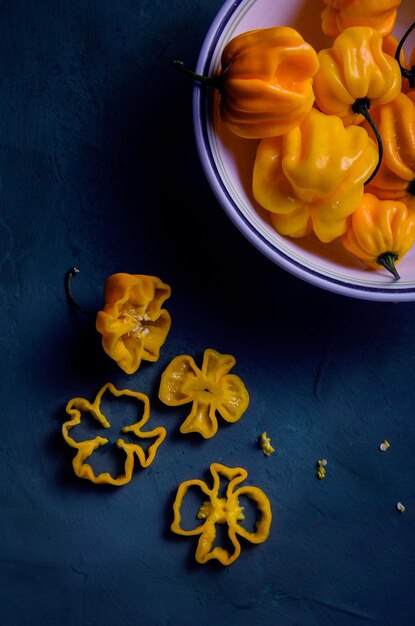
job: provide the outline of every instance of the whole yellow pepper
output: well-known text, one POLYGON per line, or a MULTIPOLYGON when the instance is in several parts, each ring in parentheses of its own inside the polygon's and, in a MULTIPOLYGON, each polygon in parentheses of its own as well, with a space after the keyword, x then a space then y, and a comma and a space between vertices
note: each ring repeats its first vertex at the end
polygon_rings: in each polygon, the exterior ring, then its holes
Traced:
POLYGON ((128 374, 134 374, 138 369, 142 360, 154 362, 159 358, 160 348, 164 343, 171 326, 171 316, 162 306, 164 302, 170 295, 171 289, 157 277, 142 275, 133 275, 125 273, 112 274, 106 281, 104 288, 104 296, 105 304, 102 310, 98 312, 96 319, 96 328, 102 336, 102 344, 105 351, 110 357, 116 361, 120 368, 128 374))
POLYGON ((382 35, 372 28, 355 26, 345 29, 335 40, 331 48, 322 50, 318 53, 320 66, 314 80, 314 88, 317 105, 324 113, 338 115, 346 125, 353 123, 358 124, 362 122, 370 106, 389 102, 395 99, 401 90, 402 83, 400 66, 397 60, 384 52, 382 35))
POLYGON ((349 27, 356 26, 369 26, 380 32, 383 37, 392 32, 396 21, 397 9, 401 3, 401 0, 324 0, 326 7, 321 14, 322 22, 322 29, 325 34, 331 37, 335 38, 344 30, 349 27))
POLYGON ((198 75, 184 67, 180 61, 174 61, 175 67, 191 75, 194 79, 218 89, 220 94, 220 115, 223 122, 233 133, 244 138, 260 138, 280 135, 299 124, 314 105, 313 78, 318 68, 318 57, 315 51, 293 27, 277 26, 271 28, 259 29, 246 32, 235 37, 225 46, 221 58, 221 68, 218 75, 210 77, 198 75))
MULTIPOLYGON (((376 125, 382 137, 384 156, 382 163, 367 189, 371 191, 381 199, 401 199, 405 198, 405 202, 415 206, 415 105, 411 98, 401 92, 392 102, 374 107, 371 111, 372 118, 376 125)), ((370 135, 372 131, 368 123, 364 121, 363 125, 370 135)))
POLYGON ((313 108, 302 124, 280 137, 263 139, 258 145, 253 172, 253 194, 258 203, 269 212, 272 225, 281 234, 293 237, 302 237, 313 231, 322 242, 331 242, 345 232, 347 218, 361 202, 364 191, 364 183, 377 164, 378 156, 376 145, 363 128, 352 126, 345 128, 339 117, 326 115, 313 108))
POLYGON ((375 269, 385 268, 392 273, 396 280, 400 278, 395 266, 412 246, 415 240, 415 211, 408 209, 404 203, 398 200, 380 200, 372 194, 365 193, 362 202, 350 218, 349 227, 342 240, 345 248, 369 267, 375 269))

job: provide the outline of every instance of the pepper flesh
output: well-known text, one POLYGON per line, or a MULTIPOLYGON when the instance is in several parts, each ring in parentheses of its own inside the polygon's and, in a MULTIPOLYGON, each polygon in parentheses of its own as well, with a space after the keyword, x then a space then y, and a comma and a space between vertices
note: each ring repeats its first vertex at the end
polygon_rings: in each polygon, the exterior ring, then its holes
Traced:
MULTIPOLYGON (((396 200, 380 200, 372 194, 366 192, 361 204, 351 217, 348 230, 343 238, 343 244, 345 248, 369 267, 373 269, 380 269, 383 264, 381 259, 387 255, 393 255, 393 262, 399 262, 412 246, 415 240, 415 211, 408 209, 403 202, 396 200)), ((395 278, 399 278, 396 272, 395 278)))
POLYGON ((145 394, 128 390, 117 390, 113 384, 109 383, 103 386, 92 403, 84 398, 74 398, 67 403, 66 412, 72 417, 62 425, 62 434, 67 444, 76 449, 77 453, 73 460, 73 468, 77 476, 97 484, 110 484, 114 486, 120 486, 129 482, 132 477, 134 466, 134 458, 137 457, 141 466, 146 469, 153 461, 158 448, 166 437, 166 430, 162 427, 157 427, 150 431, 142 431, 142 427, 148 422, 150 415, 149 399, 145 394), (120 437, 115 444, 126 453, 124 469, 124 474, 114 477, 107 472, 95 475, 91 466, 85 462, 93 453, 98 448, 108 443, 108 439, 100 436, 84 441, 75 441, 69 432, 81 423, 82 413, 89 413, 104 428, 110 428, 110 422, 101 411, 101 401, 103 396, 107 391, 116 397, 125 396, 133 398, 143 404, 144 409, 142 418, 135 423, 122 428, 123 433, 133 433, 137 438, 146 440, 150 438, 155 438, 155 442, 148 447, 147 452, 139 445, 134 443, 128 443, 120 437))
POLYGON ((211 490, 203 480, 194 479, 183 482, 178 489, 173 506, 174 518, 170 528, 174 533, 185 536, 200 535, 195 557, 197 562, 202 564, 212 559, 216 559, 224 565, 230 565, 240 556, 241 548, 238 535, 254 544, 263 543, 268 538, 272 519, 272 514, 269 499, 260 488, 252 486, 243 486, 238 489, 234 489, 247 478, 248 474, 244 468, 229 468, 217 462, 210 465, 210 471, 213 478, 213 486, 211 490), (192 487, 197 487, 208 498, 199 510, 197 518, 205 521, 194 529, 190 530, 183 530, 181 520, 181 509, 185 495, 192 487), (251 533, 238 523, 244 519, 243 510, 238 500, 241 496, 247 497, 255 503, 260 514, 255 531, 251 533), (216 524, 226 524, 228 529, 228 536, 233 547, 233 552, 218 546, 213 547, 216 536, 216 524), (221 476, 228 480, 228 484, 225 497, 219 497, 221 476))
MULTIPOLYGON (((383 160, 378 171, 367 189, 376 196, 382 199, 400 199, 410 206, 415 206, 415 105, 411 98, 402 92, 392 102, 374 107, 371 111, 372 117, 382 137, 384 153, 383 160)), ((369 134, 373 133, 369 125, 365 121, 363 125, 369 134)))
POLYGON ((259 138, 279 135, 296 126, 307 114, 313 105, 314 97, 312 82, 318 68, 317 53, 294 28, 284 26, 248 31, 234 38, 225 46, 221 58, 221 71, 218 82, 220 94, 220 116, 225 125, 236 135, 246 138, 259 138))
POLYGON ((254 197, 261 206, 270 212, 270 221, 278 233, 294 237, 302 237, 313 231, 321 241, 327 243, 342 235, 346 229, 346 219, 360 204, 364 191, 364 183, 377 164, 378 154, 376 146, 365 130, 357 126, 345 128, 339 117, 326 115, 313 108, 302 124, 280 137, 263 139, 259 144, 254 164, 252 188, 254 197))
POLYGON ((401 90, 402 83, 400 67, 396 60, 384 52, 382 35, 371 27, 355 27, 346 28, 334 41, 332 47, 318 52, 320 67, 314 79, 314 91, 318 108, 327 114, 339 115, 346 125, 353 123, 358 125, 365 118, 355 110, 356 101, 366 101, 371 105, 387 103, 395 99, 401 90))
POLYGON ((138 370, 142 360, 155 362, 159 357, 160 348, 164 343, 171 326, 171 318, 169 312, 161 308, 164 302, 171 295, 171 288, 156 277, 143 275, 133 275, 125 273, 112 274, 106 281, 104 289, 104 309, 98 312, 96 320, 96 328, 102 335, 102 344, 105 351, 127 374, 132 374, 138 370))
POLYGON ((184 434, 195 432, 199 433, 205 438, 212 438, 218 430, 218 424, 217 413, 226 421, 233 423, 239 420, 249 405, 249 394, 242 380, 237 376, 228 373, 236 363, 236 359, 231 355, 224 355, 212 349, 205 349, 201 370, 197 367, 192 357, 187 355, 176 356, 162 374, 159 390, 159 400, 170 406, 177 406, 192 402, 191 412, 181 426, 180 432, 184 434))
POLYGON ((335 38, 344 30, 349 27, 356 26, 369 26, 380 32, 383 37, 391 33, 395 25, 397 13, 397 9, 401 3, 401 0, 324 0, 326 7, 322 12, 322 29, 325 34, 331 37, 335 38))

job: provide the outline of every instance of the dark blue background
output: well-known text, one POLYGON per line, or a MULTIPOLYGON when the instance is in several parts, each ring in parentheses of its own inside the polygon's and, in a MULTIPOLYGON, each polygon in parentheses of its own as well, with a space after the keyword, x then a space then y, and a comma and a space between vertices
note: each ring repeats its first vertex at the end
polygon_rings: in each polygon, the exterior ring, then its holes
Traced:
POLYGON ((194 66, 206 33, 221 4, 220 0, 35 0, 0 1, 0 205, 2 435, 0 439, 0 609, 2 625, 103 625, 151 623, 157 626, 225 624, 301 625, 414 624, 415 478, 415 304, 381 304, 343 298, 302 283, 265 259, 236 230, 216 201, 201 170, 193 138, 190 83, 169 66, 176 57, 194 66), (137 474, 126 487, 111 489, 76 479, 71 464, 73 453, 60 436, 67 402, 76 395, 92 400, 101 386, 108 381, 149 394, 153 425, 164 425, 169 433, 152 466, 137 474), (247 468, 249 482, 263 488, 271 500, 274 517, 269 540, 260 546, 243 546, 241 557, 230 567, 194 563, 195 538, 178 537, 170 532, 173 498, 180 481, 204 477, 212 461, 247 468), (70 310, 64 294, 64 273, 74 265, 82 269, 73 286, 78 300, 94 311, 102 306, 102 286, 106 276, 119 271, 157 275, 173 287, 167 306, 174 322, 158 363, 143 365, 135 376, 128 377, 103 353, 93 319, 70 310), (249 409, 237 424, 223 426, 212 440, 178 434, 188 407, 168 408, 156 399, 161 372, 176 354, 191 354, 199 364, 207 346, 236 356, 235 373, 242 377, 252 397, 249 409), (267 459, 257 447, 258 436, 266 429, 278 451, 267 459), (327 479, 318 482, 315 473, 316 460, 327 457, 327 479), (392 446, 382 454, 377 445, 386 438, 392 446), (394 508, 399 500, 407 507, 403 515, 394 508))

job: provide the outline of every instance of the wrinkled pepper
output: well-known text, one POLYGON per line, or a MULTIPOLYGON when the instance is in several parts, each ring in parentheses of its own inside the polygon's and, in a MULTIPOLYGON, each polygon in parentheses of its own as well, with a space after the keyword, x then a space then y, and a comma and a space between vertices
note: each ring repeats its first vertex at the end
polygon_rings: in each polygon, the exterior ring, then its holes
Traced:
POLYGON ((272 519, 270 501, 263 491, 257 487, 251 486, 243 486, 236 489, 248 476, 247 470, 240 468, 229 468, 217 462, 210 465, 210 471, 213 478, 213 486, 211 490, 203 480, 194 479, 183 482, 178 489, 173 506, 174 516, 171 529, 174 533, 185 536, 191 536, 200 535, 195 556, 197 562, 203 564, 212 559, 218 560, 221 564, 229 566, 240 556, 241 548, 238 536, 255 544, 263 543, 268 538, 272 519), (198 511, 197 516, 198 520, 204 520, 202 524, 191 530, 182 529, 182 519, 181 510, 184 498, 191 487, 201 490, 202 499, 207 498, 198 511), (247 497, 255 503, 259 514, 255 531, 251 532, 238 522, 244 521, 244 512, 238 500, 242 497, 247 497), (233 547, 232 552, 219 545, 214 546, 217 524, 227 525, 228 537, 233 547), (221 478, 227 479, 228 483, 224 498, 220 496, 221 478))
POLYGON ((356 26, 345 29, 336 37, 331 48, 322 50, 318 53, 320 66, 314 80, 314 88, 317 106, 325 113, 338 115, 346 125, 353 123, 359 125, 367 115, 370 106, 389 102, 395 99, 401 90, 402 81, 400 67, 396 59, 385 53, 383 49, 383 36, 373 28, 356 26))
POLYGON ((384 268, 391 272, 395 279, 400 278, 395 266, 399 262, 412 246, 415 240, 415 211, 410 209, 402 202, 398 200, 380 200, 370 193, 365 193, 363 201, 351 217, 348 229, 342 240, 345 248, 369 267, 373 269, 384 268))
POLYGON ((401 0, 324 0, 326 6, 321 15, 322 21, 322 30, 327 35, 334 38, 347 28, 354 26, 368 26, 378 31, 384 37, 392 32, 396 21, 397 9, 401 3, 401 0))
POLYGON ((189 70, 179 61, 173 62, 176 67, 189 74, 196 80, 218 89, 220 97, 220 117, 227 128, 240 137, 253 139, 280 135, 297 125, 307 114, 314 104, 313 78, 318 68, 318 59, 315 51, 294 28, 286 26, 277 26, 272 28, 258 29, 242 33, 231 40, 225 47, 221 56, 221 68, 218 74, 210 77, 197 74, 189 70))
POLYGON ((259 143, 253 168, 253 194, 257 202, 270 213, 271 223, 280 234, 295 237, 302 237, 313 231, 321 241, 328 243, 345 233, 347 217, 355 210, 362 200, 365 181, 377 165, 378 157, 376 145, 363 128, 352 126, 345 128, 340 118, 324 114, 313 108, 302 124, 281 137, 264 139, 259 143))
POLYGON ((77 453, 73 460, 73 469, 77 476, 97 484, 110 484, 114 486, 126 485, 131 480, 136 456, 142 468, 146 468, 153 462, 158 448, 166 437, 166 430, 162 427, 157 427, 150 431, 143 431, 142 427, 147 423, 150 417, 150 410, 149 399, 145 394, 128 390, 118 390, 109 382, 103 386, 91 404, 86 398, 74 398, 67 403, 66 412, 71 418, 62 425, 62 434, 67 444, 76 449, 77 453), (140 440, 156 439, 153 443, 144 449, 137 443, 129 443, 122 438, 117 439, 116 446, 124 451, 126 456, 124 467, 124 473, 114 477, 107 472, 95 475, 91 465, 84 463, 97 449, 109 443, 107 438, 98 435, 92 439, 81 441, 77 441, 70 435, 70 431, 80 424, 84 413, 90 414, 99 424, 101 428, 110 428, 110 423, 101 410, 101 402, 103 395, 108 392, 116 397, 125 396, 135 399, 144 406, 143 417, 133 424, 122 427, 122 433, 131 433, 140 440))
MULTIPOLYGON (((381 166, 367 188, 367 190, 382 199, 402 199, 407 204, 415 207, 415 105, 411 98, 403 93, 400 93, 395 100, 389 103, 373 107, 370 113, 382 137, 384 156, 381 166)), ((364 126, 369 134, 373 132, 369 124, 364 122, 364 126)))
POLYGON ((403 45, 408 37, 415 28, 415 22, 413 22, 403 35, 399 42, 395 53, 395 57, 400 67, 402 78, 402 89, 405 93, 410 89, 415 89, 415 47, 410 56, 409 63, 409 67, 406 67, 404 51, 403 45))
POLYGON ((164 343, 171 326, 171 318, 169 313, 161 307, 171 293, 171 288, 156 277, 143 275, 133 275, 125 273, 119 273, 110 276, 105 282, 104 293, 104 309, 98 312, 96 320, 96 328, 102 335, 102 344, 105 351, 127 374, 132 374, 138 370, 142 360, 155 362, 159 357, 160 349, 164 343))
POLYGON ((242 380, 237 376, 229 373, 237 360, 231 355, 224 355, 212 349, 206 349, 203 356, 202 369, 198 368, 191 356, 183 355, 174 358, 162 375, 159 390, 159 399, 168 406, 178 406, 188 403, 192 403, 191 412, 181 426, 180 432, 184 434, 195 432, 200 434, 205 438, 210 438, 214 436, 218 429, 217 413, 227 422, 233 423, 239 420, 249 405, 249 394, 242 380))

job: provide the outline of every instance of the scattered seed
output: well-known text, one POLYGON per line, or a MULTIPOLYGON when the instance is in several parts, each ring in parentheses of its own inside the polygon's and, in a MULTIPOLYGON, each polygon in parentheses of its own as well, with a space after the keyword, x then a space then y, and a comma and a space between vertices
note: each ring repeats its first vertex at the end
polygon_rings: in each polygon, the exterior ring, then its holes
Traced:
POLYGON ((267 437, 267 433, 263 432, 259 440, 259 445, 261 449, 266 456, 268 456, 274 452, 276 450, 272 447, 271 442, 271 438, 267 437))
POLYGON ((325 468, 327 465, 327 461, 326 459, 322 459, 317 461, 317 476, 320 480, 325 478, 326 474, 326 472, 325 468))

